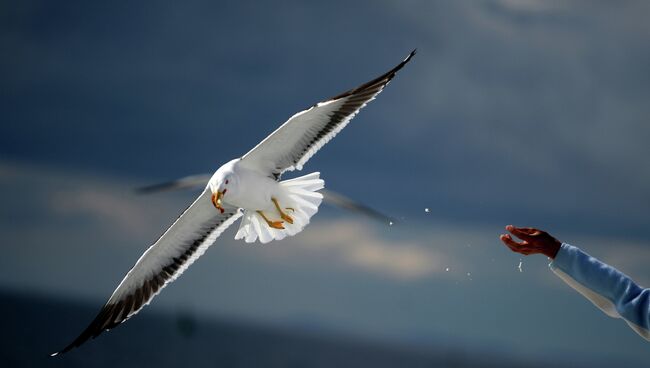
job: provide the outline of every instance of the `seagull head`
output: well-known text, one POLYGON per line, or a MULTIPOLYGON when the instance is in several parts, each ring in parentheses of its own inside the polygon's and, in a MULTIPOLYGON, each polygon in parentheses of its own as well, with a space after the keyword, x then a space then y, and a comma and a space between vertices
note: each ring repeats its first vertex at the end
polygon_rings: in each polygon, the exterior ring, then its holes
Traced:
POLYGON ((222 213, 224 212, 223 201, 227 194, 232 193, 233 189, 236 185, 238 178, 234 171, 233 166, 228 163, 219 168, 212 177, 208 185, 212 193, 212 202, 215 208, 216 208, 222 213))

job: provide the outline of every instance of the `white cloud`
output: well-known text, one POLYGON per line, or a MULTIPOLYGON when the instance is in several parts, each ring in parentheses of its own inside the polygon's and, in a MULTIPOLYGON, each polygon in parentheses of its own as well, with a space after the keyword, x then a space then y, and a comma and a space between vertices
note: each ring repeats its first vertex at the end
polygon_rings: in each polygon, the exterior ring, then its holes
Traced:
POLYGON ((513 9, 532 12, 540 11, 551 8, 562 4, 560 3, 544 0, 499 0, 498 3, 502 4, 502 5, 513 9))
POLYGON ((50 206, 54 213, 64 216, 71 215, 82 215, 89 216, 97 221, 106 223, 113 228, 115 232, 123 232, 134 235, 141 235, 145 229, 149 229, 150 225, 148 211, 132 201, 127 197, 107 188, 101 188, 93 187, 91 188, 81 189, 77 188, 58 192, 53 195, 50 200, 50 206))
POLYGON ((311 224, 302 234, 271 247, 265 247, 264 255, 271 260, 288 263, 304 262, 309 263, 319 262, 328 267, 344 267, 380 275, 400 280, 414 280, 429 277, 434 274, 444 273, 446 257, 440 252, 411 240, 399 239, 389 239, 384 235, 376 233, 374 228, 363 222, 350 220, 311 224))
POLYGON ((8 206, 14 206, 15 210, 35 213, 32 222, 25 225, 33 227, 42 227, 48 224, 71 219, 83 218, 83 226, 116 238, 150 242, 152 238, 162 233, 165 227, 173 221, 183 208, 184 202, 173 196, 138 196, 133 192, 136 182, 127 178, 121 178, 69 170, 57 170, 52 167, 29 163, 0 161, 0 175, 5 192, 11 194, 6 200, 8 206), (42 224, 43 214, 48 219, 42 224))

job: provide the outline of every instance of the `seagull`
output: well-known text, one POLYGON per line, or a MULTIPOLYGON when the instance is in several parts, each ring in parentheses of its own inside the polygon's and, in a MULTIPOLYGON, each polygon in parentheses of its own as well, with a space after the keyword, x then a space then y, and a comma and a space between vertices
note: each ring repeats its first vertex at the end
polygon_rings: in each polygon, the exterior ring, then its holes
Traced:
POLYGON ((264 243, 297 234, 309 223, 310 219, 317 211, 323 197, 319 191, 325 187, 318 171, 296 178, 281 181, 281 175, 287 171, 300 170, 313 155, 343 129, 360 110, 376 97, 416 53, 414 49, 402 62, 384 74, 364 84, 319 103, 294 115, 255 147, 240 158, 233 159, 222 166, 211 176, 204 190, 198 197, 164 233, 155 243, 149 247, 125 276, 93 321, 74 341, 53 356, 65 353, 102 333, 115 327, 136 314, 145 306, 167 285, 177 278, 214 243, 224 230, 242 218, 235 238, 251 243, 257 240, 264 243))
MULTIPOLYGON (((369 218, 378 221, 379 223, 391 225, 397 223, 398 220, 383 213, 373 208, 352 199, 347 196, 333 190, 324 188, 319 191, 323 196, 323 201, 329 204, 369 218)), ((148 194, 172 191, 201 189, 205 187, 213 174, 195 174, 164 182, 149 185, 136 188, 135 192, 139 194, 148 194)))

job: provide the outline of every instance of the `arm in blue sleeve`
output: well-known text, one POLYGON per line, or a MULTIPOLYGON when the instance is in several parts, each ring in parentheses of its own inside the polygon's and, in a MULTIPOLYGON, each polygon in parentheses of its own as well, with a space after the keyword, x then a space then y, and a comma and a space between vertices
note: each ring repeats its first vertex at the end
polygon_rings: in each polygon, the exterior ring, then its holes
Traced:
POLYGON ((643 289, 627 276, 616 269, 581 251, 579 248, 563 243, 556 257, 550 266, 554 273, 573 288, 579 292, 609 316, 616 318, 623 318, 631 328, 647 340, 650 340, 650 289, 643 289))

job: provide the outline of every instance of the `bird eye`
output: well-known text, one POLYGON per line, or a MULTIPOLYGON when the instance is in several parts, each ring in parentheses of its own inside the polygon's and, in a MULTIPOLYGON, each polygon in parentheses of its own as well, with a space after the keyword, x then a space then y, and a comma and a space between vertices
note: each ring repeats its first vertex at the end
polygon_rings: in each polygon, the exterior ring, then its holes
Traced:
POLYGON ((228 184, 229 182, 229 180, 227 180, 226 179, 225 184, 228 184))

